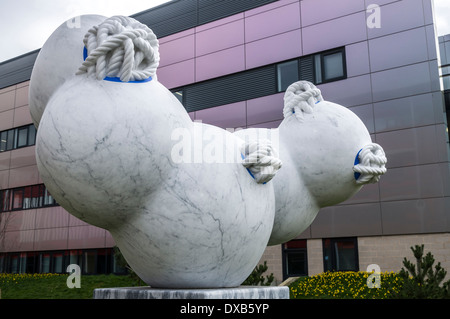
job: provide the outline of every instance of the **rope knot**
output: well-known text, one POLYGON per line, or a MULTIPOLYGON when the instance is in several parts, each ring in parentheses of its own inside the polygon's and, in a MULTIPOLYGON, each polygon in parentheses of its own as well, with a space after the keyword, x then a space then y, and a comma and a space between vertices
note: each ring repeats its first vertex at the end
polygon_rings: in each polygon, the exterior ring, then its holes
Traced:
POLYGON ((381 175, 385 174, 387 170, 385 166, 387 159, 384 152, 383 148, 379 145, 375 143, 371 143, 366 145, 361 149, 356 157, 355 162, 353 169, 355 175, 356 183, 359 184, 375 183, 379 181, 381 175))
POLYGON ((155 76, 156 70, 159 64, 159 43, 155 35, 150 28, 134 19, 129 17, 121 16, 115 16, 107 19, 99 25, 91 28, 86 34, 83 41, 88 54, 85 60, 76 73, 77 75, 86 73, 91 74, 95 73, 97 80, 101 80, 107 77, 118 77, 123 82, 144 80, 155 76))
POLYGON ((278 158, 278 154, 272 146, 270 140, 259 140, 257 141, 252 141, 248 143, 244 143, 241 147, 241 152, 243 155, 243 165, 255 179, 257 183, 265 183, 271 180, 275 175, 277 171, 281 168, 282 164, 281 160, 278 158))
POLYGON ((286 118, 295 114, 295 117, 300 120, 304 119, 303 118, 303 113, 312 113, 315 104, 323 100, 321 92, 315 85, 310 82, 306 81, 299 81, 290 85, 287 89, 284 96, 284 106, 283 110, 284 118, 286 118))

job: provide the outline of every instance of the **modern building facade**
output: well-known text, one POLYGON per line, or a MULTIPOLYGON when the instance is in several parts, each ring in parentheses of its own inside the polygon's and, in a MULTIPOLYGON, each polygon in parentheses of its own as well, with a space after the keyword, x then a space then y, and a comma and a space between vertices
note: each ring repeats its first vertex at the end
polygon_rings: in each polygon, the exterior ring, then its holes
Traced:
MULTIPOLYGON (((446 269, 450 271, 450 154, 446 112, 439 73, 439 42, 434 29, 432 0, 361 0, 343 1, 321 0, 287 0, 219 1, 176 0, 132 16, 149 26, 159 38, 161 62, 157 72, 158 79, 178 97, 193 119, 230 129, 253 127, 276 128, 283 118, 283 94, 288 85, 300 79, 315 82, 325 99, 346 106, 362 119, 375 142, 383 146, 388 159, 388 171, 378 184, 366 185, 356 196, 341 204, 321 210, 312 225, 296 239, 282 245, 268 247, 260 262, 266 261, 278 284, 289 276, 310 275, 329 270, 366 270, 368 265, 377 264, 382 271, 398 271, 402 266, 403 257, 413 258, 409 247, 422 243, 446 269)), ((38 50, 0 64, 0 181, 2 203, 0 217, 0 271, 17 272, 64 272, 69 263, 79 263, 84 273, 118 272, 112 256, 113 239, 107 231, 89 225, 70 215, 53 200, 40 179, 34 155, 35 132, 28 109, 28 82, 38 50)))

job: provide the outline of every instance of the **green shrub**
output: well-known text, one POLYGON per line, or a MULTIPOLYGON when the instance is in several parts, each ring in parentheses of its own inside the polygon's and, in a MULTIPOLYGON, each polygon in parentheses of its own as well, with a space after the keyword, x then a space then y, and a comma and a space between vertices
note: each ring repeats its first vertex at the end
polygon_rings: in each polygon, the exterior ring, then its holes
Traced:
POLYGON ((439 261, 433 270, 433 267, 435 260, 432 254, 429 251, 424 257, 424 245, 415 245, 415 247, 410 247, 416 260, 415 264, 404 258, 403 262, 404 268, 402 268, 399 274, 405 283, 396 296, 398 298, 431 299, 450 298, 450 280, 444 283, 442 283, 447 273, 441 266, 439 261))
POLYGON ((249 276, 242 284, 243 285, 256 286, 260 285, 261 286, 270 286, 274 279, 273 273, 264 277, 262 274, 266 272, 268 268, 268 267, 265 260, 264 263, 265 264, 256 266, 252 272, 249 276))

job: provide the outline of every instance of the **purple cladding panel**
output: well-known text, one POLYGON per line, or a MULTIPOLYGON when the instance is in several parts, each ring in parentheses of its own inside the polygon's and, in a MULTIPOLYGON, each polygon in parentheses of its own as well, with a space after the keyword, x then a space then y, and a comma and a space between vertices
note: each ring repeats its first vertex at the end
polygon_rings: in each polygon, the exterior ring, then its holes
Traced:
POLYGON ((284 93, 280 93, 278 94, 272 95, 254 99, 247 101, 247 124, 252 125, 267 122, 275 121, 283 119, 283 101, 284 93))
POLYGON ((298 57, 302 55, 302 34, 300 29, 299 29, 266 38, 246 44, 246 48, 245 52, 246 56, 246 65, 247 69, 277 62, 292 58, 298 57))
POLYGON ((196 120, 199 121, 200 120, 204 123, 215 125, 224 129, 229 128, 236 128, 240 127, 242 128, 246 126, 246 102, 244 101, 242 102, 234 103, 230 104, 198 111, 196 111, 196 120))
POLYGON ((196 81, 202 81, 207 79, 212 78, 218 77, 224 75, 241 71, 245 69, 245 60, 244 53, 245 55, 244 44, 239 46, 206 55, 199 57, 197 57, 195 65, 195 77, 196 81))
POLYGON ((162 67, 158 68, 157 72, 158 80, 159 81, 168 88, 172 88, 192 83, 195 79, 194 59, 181 62, 169 65, 170 66, 162 67))
POLYGON ((225 24, 196 33, 196 57, 200 56, 244 44, 244 20, 242 19, 225 24))
POLYGON ((245 20, 245 39, 247 43, 267 37, 301 28, 300 27, 300 16, 299 3, 297 2, 248 17, 245 20))
POLYGON ((185 37, 179 38, 172 41, 162 43, 159 49, 161 58, 159 67, 163 67, 171 64, 187 60, 194 58, 194 35, 190 35, 185 37))

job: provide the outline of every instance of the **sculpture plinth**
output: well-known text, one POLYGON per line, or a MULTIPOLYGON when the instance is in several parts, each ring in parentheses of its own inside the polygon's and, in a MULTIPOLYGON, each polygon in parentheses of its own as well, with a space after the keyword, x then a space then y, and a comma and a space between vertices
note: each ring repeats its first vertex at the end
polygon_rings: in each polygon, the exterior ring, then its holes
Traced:
POLYGON ((240 287, 213 289, 171 289, 144 287, 109 288, 95 289, 94 292, 94 299, 289 299, 289 287, 269 287, 259 286, 255 287, 245 286, 240 287))

